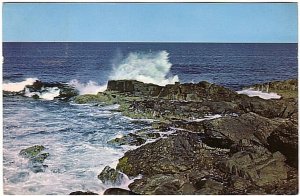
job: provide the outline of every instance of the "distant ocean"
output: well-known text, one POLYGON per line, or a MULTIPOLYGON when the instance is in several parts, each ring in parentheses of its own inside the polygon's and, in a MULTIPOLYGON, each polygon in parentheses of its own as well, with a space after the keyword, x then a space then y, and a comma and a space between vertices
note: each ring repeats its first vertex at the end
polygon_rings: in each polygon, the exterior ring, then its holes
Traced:
MULTIPOLYGON (((180 81, 181 83, 205 81, 222 85, 235 90, 239 90, 245 86, 270 81, 297 78, 298 71, 297 44, 229 44, 195 43, 18 43, 3 43, 3 89, 16 91, 38 79, 44 82, 61 82, 68 83, 78 89, 81 94, 94 93, 105 90, 106 84, 109 79, 133 79, 163 85, 180 81)), ((151 124, 147 121, 138 121, 122 116, 119 112, 115 111, 116 105, 101 107, 96 107, 92 105, 79 105, 72 102, 63 102, 51 100, 56 92, 51 90, 42 100, 35 100, 29 97, 4 96, 3 111, 4 128, 3 151, 4 194, 68 194, 73 191, 80 190, 86 190, 98 192, 104 191, 108 186, 101 183, 97 176, 106 165, 114 166, 118 160, 129 147, 116 147, 108 145, 106 141, 140 129, 149 128, 151 124), (34 173, 29 170, 27 160, 18 155, 20 150, 35 145, 44 145, 51 156, 44 161, 48 167, 45 172, 34 173)), ((122 185, 126 188, 129 180, 122 185)))

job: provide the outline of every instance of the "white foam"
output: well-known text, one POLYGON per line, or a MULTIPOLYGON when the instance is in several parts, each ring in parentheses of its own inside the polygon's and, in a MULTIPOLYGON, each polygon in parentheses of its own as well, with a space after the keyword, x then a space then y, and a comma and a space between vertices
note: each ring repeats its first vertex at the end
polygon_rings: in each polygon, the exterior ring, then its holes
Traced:
POLYGON ((106 90, 107 86, 107 84, 103 85, 99 85, 98 83, 93 81, 89 81, 89 82, 85 84, 86 83, 80 83, 78 80, 74 79, 67 83, 72 86, 78 90, 80 95, 89 94, 97 94, 98 92, 102 92, 106 90))
POLYGON ((204 118, 198 119, 193 119, 192 121, 196 122, 200 122, 205 120, 209 120, 216 119, 222 117, 222 115, 218 114, 214 115, 208 116, 204 116, 204 118))
POLYGON ((269 93, 255 90, 251 88, 250 89, 240 90, 242 91, 237 91, 238 94, 244 94, 249 96, 250 97, 258 96, 259 97, 263 99, 280 99, 281 97, 281 96, 275 93, 269 93))
POLYGON ((160 52, 148 53, 131 53, 116 66, 114 68, 112 73, 108 79, 115 80, 119 80, 126 79, 137 80, 146 83, 151 83, 163 86, 167 84, 173 84, 179 81, 178 75, 171 77, 167 77, 172 65, 169 61, 169 56, 168 52, 164 51, 158 51, 160 52))
POLYGON ((37 78, 27 78, 25 81, 13 83, 14 82, 4 82, 3 85, 3 89, 4 91, 15 92, 19 92, 23 90, 24 90, 25 86, 27 85, 31 85, 37 80, 39 79, 37 78))
POLYGON ((38 95, 39 97, 39 98, 47 100, 52 100, 56 97, 58 97, 60 93, 60 89, 57 87, 45 87, 47 88, 42 88, 41 91, 43 92, 30 92, 29 89, 26 88, 25 90, 25 94, 24 95, 28 97, 33 97, 31 96, 38 95))

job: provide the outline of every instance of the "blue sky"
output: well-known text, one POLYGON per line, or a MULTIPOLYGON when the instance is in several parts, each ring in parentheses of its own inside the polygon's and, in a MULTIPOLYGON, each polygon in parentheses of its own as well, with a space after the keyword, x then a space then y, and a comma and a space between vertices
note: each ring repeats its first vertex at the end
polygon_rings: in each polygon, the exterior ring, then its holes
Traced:
POLYGON ((4 3, 3 10, 3 41, 155 41, 162 42, 166 41, 191 42, 235 42, 282 43, 297 42, 298 38, 297 3, 147 3, 47 3, 4 3))

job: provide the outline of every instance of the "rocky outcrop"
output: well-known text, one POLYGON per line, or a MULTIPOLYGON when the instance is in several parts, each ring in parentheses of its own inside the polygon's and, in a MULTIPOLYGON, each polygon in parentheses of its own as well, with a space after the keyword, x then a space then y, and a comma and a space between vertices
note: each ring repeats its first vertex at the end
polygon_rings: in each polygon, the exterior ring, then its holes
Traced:
POLYGON ((103 170, 98 176, 99 177, 97 178, 101 180, 103 184, 118 185, 120 185, 122 182, 122 178, 123 180, 124 176, 123 174, 108 166, 106 166, 103 170))
MULTIPOLYGON (((57 99, 67 101, 73 97, 77 96, 78 95, 78 91, 73 87, 69 86, 68 84, 62 83, 52 83, 44 82, 37 80, 32 85, 28 85, 25 87, 24 94, 26 90, 27 91, 31 93, 40 93, 47 92, 47 89, 51 88, 55 88, 59 89, 59 95, 56 97, 57 99)), ((34 96, 38 99, 37 95, 34 96)))
POLYGON ((19 154, 21 156, 29 159, 28 165, 31 171, 32 171, 35 173, 44 172, 45 170, 48 166, 43 164, 44 160, 51 154, 47 153, 42 153, 42 152, 45 148, 44 146, 37 145, 21 150, 19 154))
MULTIPOLYGON (((109 104, 120 104, 120 109, 125 115, 135 118, 149 118, 159 120, 153 124, 152 136, 154 140, 147 142, 149 132, 131 133, 122 137, 109 141, 110 144, 119 145, 142 145, 136 149, 126 152, 119 162, 114 172, 121 172, 132 178, 141 174, 143 178, 134 180, 129 186, 130 190, 138 194, 271 194, 296 194, 298 190, 298 176, 297 172, 298 166, 298 101, 295 93, 298 87, 296 81, 276 82, 268 84, 268 90, 289 92, 291 96, 284 96, 280 99, 265 100, 258 97, 249 97, 245 95, 238 94, 230 89, 206 82, 201 82, 197 84, 184 84, 176 83, 171 85, 161 86, 130 80, 122 80, 120 81, 109 81, 107 91, 91 97, 80 97, 76 100, 92 102, 102 101, 109 104)), ((125 191, 120 191, 125 194, 130 194, 125 191)))

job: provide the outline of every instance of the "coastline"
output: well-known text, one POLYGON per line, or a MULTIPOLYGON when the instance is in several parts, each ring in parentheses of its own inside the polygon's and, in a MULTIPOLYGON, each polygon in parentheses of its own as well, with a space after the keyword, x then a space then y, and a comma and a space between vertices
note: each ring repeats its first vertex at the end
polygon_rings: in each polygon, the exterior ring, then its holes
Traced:
MULTIPOLYGON (((78 103, 103 102, 110 104, 120 104, 120 111, 126 116, 133 118, 147 118, 158 120, 151 124, 156 131, 142 133, 134 133, 108 142, 118 145, 135 145, 139 147, 125 153, 119 162, 114 172, 121 172, 132 178, 142 174, 143 177, 130 184, 129 188, 132 193, 143 194, 269 194, 294 194, 298 192, 297 182, 298 178, 297 173, 297 125, 298 119, 297 96, 298 80, 279 81, 267 83, 273 87, 268 88, 268 92, 275 92, 280 94, 282 98, 266 100, 256 97, 250 97, 236 93, 226 88, 205 82, 197 84, 182 84, 168 85, 164 87, 128 80, 109 82, 107 91, 93 95, 81 95, 74 100, 78 103), (146 143, 148 138, 155 139, 146 143), (172 111, 169 113, 161 113, 164 111, 172 111), (219 115, 215 119, 213 115, 219 115), (165 132, 169 134, 160 135, 165 132)), ((107 190, 104 194, 118 193, 119 189, 112 188, 107 190)), ((262 88, 265 84, 248 87, 264 91, 262 88)), ((112 180, 108 178, 104 180, 112 180)))

